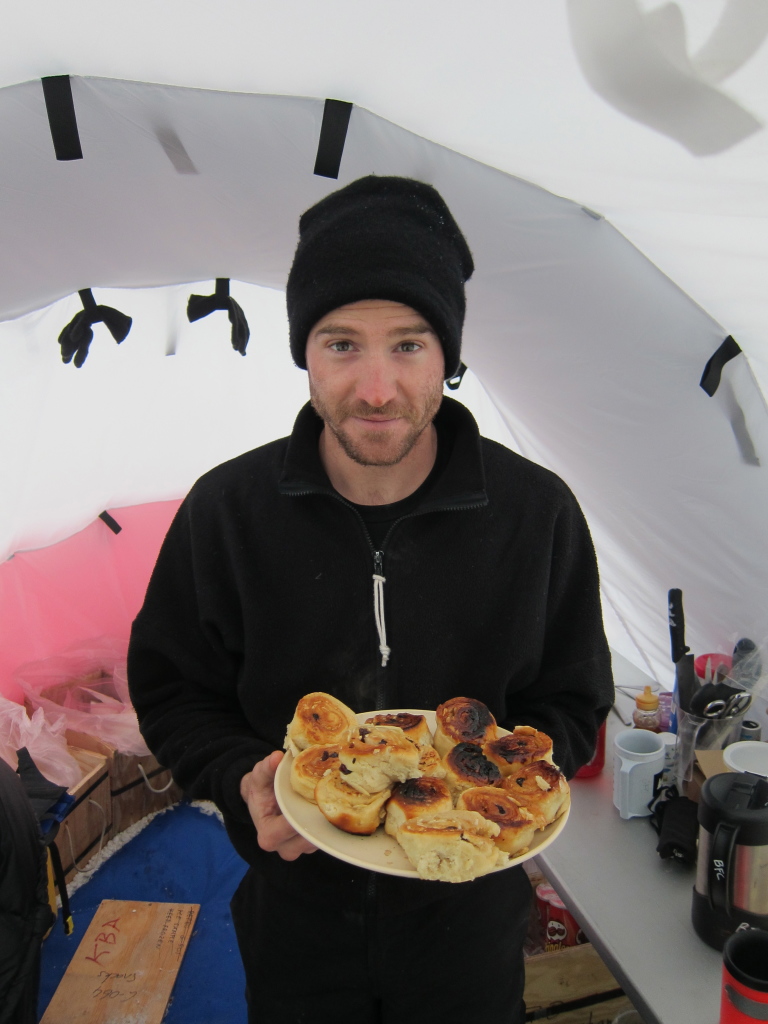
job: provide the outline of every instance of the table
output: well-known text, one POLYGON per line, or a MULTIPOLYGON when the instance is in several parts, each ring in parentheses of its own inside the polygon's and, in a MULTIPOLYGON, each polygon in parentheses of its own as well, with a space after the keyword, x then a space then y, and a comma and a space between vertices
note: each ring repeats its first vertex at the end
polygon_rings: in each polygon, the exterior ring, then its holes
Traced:
MULTIPOLYGON (((699 939, 691 925, 691 905, 695 868, 660 858, 655 850, 658 836, 646 818, 622 820, 613 805, 613 736, 625 726, 613 712, 607 722, 606 763, 603 773, 591 779, 572 780, 572 810, 563 835, 536 859, 647 1024, 718 1024, 720 1001, 721 954, 699 939)), ((614 669, 617 683, 633 675, 621 661, 614 669)), ((632 711, 627 700, 618 702, 621 710, 632 711)))

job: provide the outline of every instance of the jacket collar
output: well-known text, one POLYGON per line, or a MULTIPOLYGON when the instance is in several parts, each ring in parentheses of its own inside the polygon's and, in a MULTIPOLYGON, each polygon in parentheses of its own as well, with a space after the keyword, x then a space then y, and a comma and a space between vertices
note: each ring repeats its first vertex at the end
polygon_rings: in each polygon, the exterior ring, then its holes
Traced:
MULTIPOLYGON (((435 420, 440 445, 450 445, 450 454, 447 465, 419 508, 420 512, 451 508, 475 507, 489 503, 486 492, 479 429, 467 407, 445 395, 435 420)), ((283 468, 278 487, 280 492, 287 495, 324 494, 338 496, 330 482, 320 460, 318 443, 323 424, 309 402, 299 412, 288 442, 283 468)))

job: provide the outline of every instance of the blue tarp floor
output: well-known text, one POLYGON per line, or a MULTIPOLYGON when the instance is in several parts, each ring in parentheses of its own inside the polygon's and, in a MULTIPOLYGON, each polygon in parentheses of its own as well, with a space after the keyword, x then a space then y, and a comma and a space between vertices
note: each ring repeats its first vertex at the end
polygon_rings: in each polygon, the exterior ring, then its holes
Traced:
POLYGON ((60 917, 43 946, 39 1003, 39 1018, 43 1014, 102 899, 195 903, 201 904, 198 917, 163 1024, 246 1024, 243 973, 228 904, 246 869, 246 863, 233 851, 219 818, 193 804, 182 803, 154 817, 149 824, 121 846, 93 872, 86 883, 80 883, 70 900, 75 932, 65 936, 60 917))

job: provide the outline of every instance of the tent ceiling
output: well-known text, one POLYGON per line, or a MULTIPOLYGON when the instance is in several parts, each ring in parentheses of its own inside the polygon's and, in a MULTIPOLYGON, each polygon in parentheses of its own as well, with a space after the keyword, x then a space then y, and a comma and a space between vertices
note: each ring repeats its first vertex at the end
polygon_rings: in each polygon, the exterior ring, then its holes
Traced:
POLYGON ((137 0, 130 5, 105 0, 41 0, 34 8, 17 5, 6 13, 0 45, 0 87, 55 74, 93 76, 261 94, 344 98, 416 133, 598 210, 742 342, 766 387, 768 359, 763 350, 768 324, 763 294, 768 264, 768 135, 763 127, 718 153, 698 158, 674 137, 655 129, 659 112, 682 104, 680 75, 693 86, 704 83, 762 126, 768 123, 768 89, 765 58, 766 6, 763 0, 565 0, 533 5, 526 0, 489 0, 471 11, 462 0, 371 1, 363 14, 356 0, 287 0, 279 5, 258 0, 223 0, 214 8, 205 2, 137 0), (604 54, 601 80, 595 74, 595 52, 604 54), (628 83, 619 73, 623 66, 634 70, 628 83), (720 81, 709 81, 718 67, 720 81))
POLYGON ((768 231, 768 97, 764 5, 743 0, 698 0, 664 6, 633 0, 573 0, 545 5, 493 0, 472 11, 459 1, 360 5, 351 1, 217 4, 136 1, 133 5, 76 0, 65 8, 45 0, 33 9, 15 9, 0 47, 0 251, 3 255, 0 295, 3 436, 16 439, 1 455, 14 495, 0 524, 2 550, 12 551, 73 528, 105 507, 179 494, 205 466, 284 430, 303 395, 304 381, 286 362, 279 295, 236 283, 282 288, 295 242, 298 214, 337 183, 312 174, 325 96, 351 100, 354 107, 338 183, 372 172, 412 174, 440 187, 468 235, 479 267, 471 288, 465 357, 502 414, 516 447, 565 476, 588 512, 599 549, 612 642, 663 678, 669 677, 664 602, 667 587, 681 585, 688 598, 692 643, 724 646, 746 630, 762 640, 768 568, 762 529, 768 453, 764 394, 768 389, 768 231), (82 371, 57 362, 55 335, 80 306, 73 292, 86 287, 134 317, 134 329, 118 351, 102 330, 82 371), (188 325, 183 316, 186 294, 227 275, 255 333, 245 361, 227 350, 227 322, 188 325), (83 161, 55 161, 39 78, 72 73, 83 161), (729 332, 747 353, 727 365, 721 390, 710 400, 697 385, 706 361, 729 332))

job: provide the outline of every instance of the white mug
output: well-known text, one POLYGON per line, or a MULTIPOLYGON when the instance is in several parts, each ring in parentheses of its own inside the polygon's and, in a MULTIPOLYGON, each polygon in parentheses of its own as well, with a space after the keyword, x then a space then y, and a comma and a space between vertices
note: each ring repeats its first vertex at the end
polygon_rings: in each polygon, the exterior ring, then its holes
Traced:
POLYGON ((677 783, 677 735, 669 732, 662 732, 659 735, 665 746, 665 760, 661 785, 668 786, 677 783))
POLYGON ((639 816, 649 816, 651 812, 649 805, 654 798, 665 763, 665 742, 661 735, 642 729, 628 729, 616 734, 614 741, 614 788, 613 801, 623 819, 639 816))

